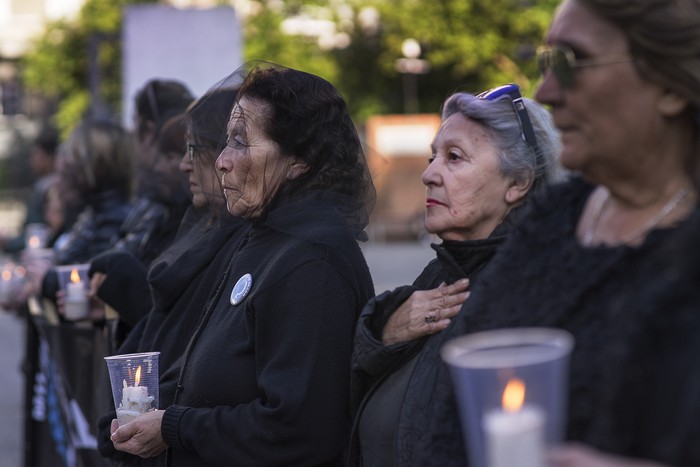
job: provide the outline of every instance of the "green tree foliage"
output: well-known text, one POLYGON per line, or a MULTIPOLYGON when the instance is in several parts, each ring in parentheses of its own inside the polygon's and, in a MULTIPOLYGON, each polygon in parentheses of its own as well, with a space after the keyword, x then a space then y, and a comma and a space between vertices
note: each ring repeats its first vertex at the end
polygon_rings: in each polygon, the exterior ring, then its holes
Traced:
POLYGON ((45 33, 37 39, 32 50, 22 59, 23 81, 27 87, 57 101, 57 113, 55 117, 55 124, 65 136, 81 118, 85 116, 91 104, 89 85, 91 44, 98 44, 95 65, 101 78, 98 96, 107 107, 115 112, 120 110, 121 84, 121 51, 119 38, 124 7, 130 4, 145 3, 153 3, 154 0, 87 0, 76 19, 72 21, 58 21, 48 25, 45 33))
MULTIPOLYGON (((475 92, 507 82, 518 82, 526 95, 531 95, 539 76, 533 58, 535 46, 541 42, 558 0, 248 0, 244 24, 244 55, 246 59, 261 59, 317 74, 336 84, 345 96, 356 119, 360 122, 375 114, 404 112, 404 77, 395 68, 396 60, 402 57, 401 44, 407 38, 417 39, 422 48, 421 58, 430 62, 430 72, 416 76, 420 112, 437 112, 445 97, 456 90, 475 92)), ((119 111, 121 78, 119 35, 123 8, 128 4, 153 2, 155 0, 88 0, 75 21, 52 23, 24 60, 24 81, 27 86, 57 100, 58 104, 57 124, 65 134, 85 113, 90 105, 88 48, 91 38, 103 38, 97 60, 102 81, 99 97, 114 111, 119 111)))
POLYGON ((406 38, 416 39, 422 47, 422 58, 430 63, 430 72, 416 76, 418 84, 419 112, 436 112, 446 96, 457 90, 476 92, 507 82, 517 82, 526 94, 532 94, 539 75, 533 59, 536 46, 541 42, 559 0, 355 0, 320 2, 293 0, 260 0, 248 22, 245 32, 247 58, 259 58, 318 73, 337 84, 348 100, 355 116, 361 120, 375 113, 401 113, 404 109, 402 76, 395 68, 396 60, 402 57, 401 45, 406 38), (281 33, 280 23, 292 14, 334 20, 338 32, 349 35, 350 43, 347 47, 340 46, 324 52, 308 39, 297 46, 298 35, 293 38, 281 33), (369 11, 379 18, 373 26, 362 19, 369 11), (352 13, 348 22, 348 7, 352 13))

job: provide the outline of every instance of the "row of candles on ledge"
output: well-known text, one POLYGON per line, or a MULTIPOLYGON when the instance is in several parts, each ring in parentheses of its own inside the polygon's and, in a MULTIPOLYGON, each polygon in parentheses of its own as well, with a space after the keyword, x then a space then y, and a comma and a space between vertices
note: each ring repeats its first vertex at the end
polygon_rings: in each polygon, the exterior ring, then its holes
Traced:
MULTIPOLYGON (((39 296, 41 291, 41 282, 45 273, 53 266, 54 249, 47 248, 47 243, 50 232, 48 226, 41 224, 29 224, 25 230, 25 248, 22 252, 19 262, 8 260, 0 260, 0 308, 5 307, 11 308, 25 301, 32 295, 39 296)), ((87 295, 89 282, 87 275, 89 264, 74 264, 70 265, 55 266, 58 275, 59 285, 64 294, 64 318, 68 320, 79 320, 87 318, 89 309, 89 303, 87 295)))

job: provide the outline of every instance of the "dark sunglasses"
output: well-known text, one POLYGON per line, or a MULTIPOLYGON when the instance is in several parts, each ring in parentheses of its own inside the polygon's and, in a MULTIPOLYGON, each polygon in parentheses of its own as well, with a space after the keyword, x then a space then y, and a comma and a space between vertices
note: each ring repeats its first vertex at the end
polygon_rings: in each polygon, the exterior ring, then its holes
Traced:
POLYGON ((535 155, 535 157, 539 157, 539 150, 534 130, 518 86, 511 83, 478 94, 477 98, 483 99, 489 101, 495 101, 504 96, 509 97, 512 103, 513 108, 520 125, 521 135, 528 146, 535 155))
POLYGON ((576 58, 575 53, 568 47, 561 45, 551 47, 547 46, 539 47, 537 53, 537 59, 540 72, 544 76, 550 69, 563 87, 568 88, 572 87, 575 82, 575 71, 577 68, 598 66, 622 63, 631 62, 632 58, 628 55, 615 55, 598 57, 582 58, 576 58))

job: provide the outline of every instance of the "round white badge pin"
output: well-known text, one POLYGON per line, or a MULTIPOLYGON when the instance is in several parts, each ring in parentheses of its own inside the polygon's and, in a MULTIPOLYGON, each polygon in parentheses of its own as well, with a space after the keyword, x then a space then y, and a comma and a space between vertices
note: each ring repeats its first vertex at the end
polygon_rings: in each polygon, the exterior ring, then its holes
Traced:
POLYGON ((231 305, 237 305, 242 302, 249 292, 251 288, 252 284, 252 275, 248 273, 239 278, 239 279, 236 283, 231 293, 230 300, 231 305))

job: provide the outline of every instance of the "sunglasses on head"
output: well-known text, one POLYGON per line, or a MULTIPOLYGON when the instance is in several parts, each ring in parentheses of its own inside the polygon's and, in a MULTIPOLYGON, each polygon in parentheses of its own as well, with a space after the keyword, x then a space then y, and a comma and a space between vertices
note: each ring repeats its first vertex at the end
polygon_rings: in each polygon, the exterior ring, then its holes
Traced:
POLYGON ((534 130, 518 86, 511 83, 481 93, 476 96, 477 98, 489 101, 495 101, 505 96, 510 98, 514 111, 519 122, 522 137, 536 157, 540 154, 534 130))
POLYGON ((562 45, 555 46, 543 46, 538 48, 537 55, 538 66, 542 75, 551 70, 554 75, 563 87, 568 88, 572 87, 575 82, 575 71, 577 68, 598 66, 631 62, 632 58, 628 55, 615 55, 598 57, 582 58, 577 58, 573 50, 566 46, 562 45))

